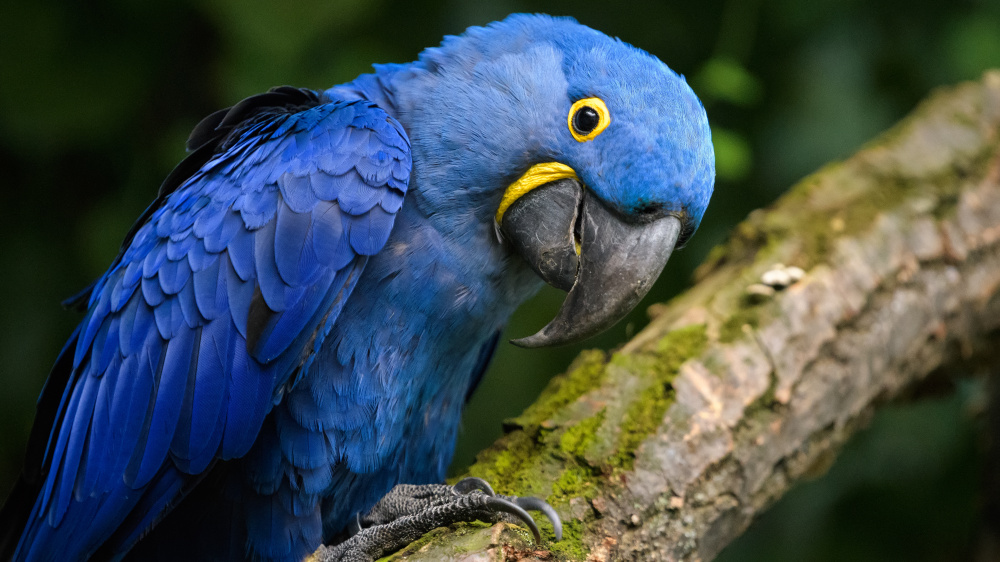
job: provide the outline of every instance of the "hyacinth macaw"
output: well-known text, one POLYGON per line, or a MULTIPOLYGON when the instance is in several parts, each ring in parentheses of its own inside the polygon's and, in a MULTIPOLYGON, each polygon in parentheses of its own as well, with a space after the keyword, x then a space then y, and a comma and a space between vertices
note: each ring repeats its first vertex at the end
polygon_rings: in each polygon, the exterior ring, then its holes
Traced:
POLYGON ((489 519, 492 513, 549 508, 540 502, 498 498, 481 482, 441 486, 452 455, 463 405, 483 373, 511 313, 546 282, 569 292, 556 318, 535 335, 514 342, 529 347, 577 341, 612 325, 644 296, 670 256, 698 227, 714 186, 714 159, 706 113, 687 83, 657 58, 570 20, 538 15, 516 15, 445 40, 409 64, 375 65, 374 72, 321 92, 281 87, 210 115, 195 128, 188 142, 189 155, 162 184, 158 197, 132 227, 110 269, 76 300, 87 313, 57 360, 41 396, 22 477, 2 511, 2 554, 15 560, 302 560, 322 545, 342 541, 322 555, 331 560, 368 560, 400 544, 398 517, 418 522, 440 516, 489 519))

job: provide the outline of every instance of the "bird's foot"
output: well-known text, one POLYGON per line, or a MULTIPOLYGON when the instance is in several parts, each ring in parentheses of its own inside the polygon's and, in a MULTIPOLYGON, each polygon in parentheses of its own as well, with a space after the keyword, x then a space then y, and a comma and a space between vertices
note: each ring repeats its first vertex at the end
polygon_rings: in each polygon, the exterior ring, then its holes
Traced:
POLYGON ((539 498, 502 496, 495 493, 487 482, 478 478, 466 478, 452 486, 440 484, 424 485, 397 485, 364 516, 358 518, 352 526, 352 536, 339 544, 320 548, 311 559, 320 562, 371 562, 380 557, 404 547, 435 528, 457 523, 477 520, 494 523, 511 518, 522 521, 531 531, 537 544, 541 540, 537 525, 527 510, 541 511, 554 525, 556 541, 561 540, 562 531, 560 518, 551 506, 539 498))

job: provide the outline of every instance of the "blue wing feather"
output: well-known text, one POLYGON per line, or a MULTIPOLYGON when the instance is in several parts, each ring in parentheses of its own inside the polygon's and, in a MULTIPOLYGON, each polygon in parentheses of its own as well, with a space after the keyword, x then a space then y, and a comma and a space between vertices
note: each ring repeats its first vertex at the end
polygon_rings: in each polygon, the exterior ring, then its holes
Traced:
POLYGON ((196 305, 203 316, 209 320, 213 320, 220 316, 226 309, 228 305, 228 300, 226 296, 224 278, 220 278, 221 271, 219 259, 213 259, 207 266, 195 272, 192 279, 192 283, 196 305))
POLYGON ((162 290, 159 279, 156 277, 144 277, 141 282, 141 288, 143 297, 145 301, 149 306, 154 307, 159 306, 166 298, 166 293, 162 290))
POLYGON ((278 272, 284 283, 290 286, 301 286, 311 281, 311 276, 322 269, 310 247, 306 243, 311 223, 308 211, 294 211, 287 205, 281 205, 278 210, 274 243, 274 253, 278 272))
MULTIPOLYGON (((191 136, 199 149, 164 182, 160 196, 129 232, 118 260, 90 291, 88 310, 72 352, 72 369, 45 449, 43 478, 15 559, 50 560, 70 555, 89 556, 115 533, 113 543, 123 548, 135 542, 217 460, 244 456, 258 437, 267 414, 303 365, 308 365, 354 286, 365 263, 386 242, 406 190, 410 167, 409 144, 402 128, 372 103, 331 101, 314 93, 283 88, 206 119, 191 136), (261 104, 287 98, 297 100, 294 110, 269 109, 261 104)), ((327 443, 318 434, 304 432, 280 439, 288 454, 304 467, 316 467, 306 486, 313 490, 329 480, 327 443)), ((302 529, 311 536, 320 529, 302 529)))
POLYGON ((218 447, 216 436, 217 428, 224 427, 225 415, 223 408, 228 386, 228 359, 232 354, 235 337, 228 318, 220 318, 207 324, 203 329, 197 364, 198 368, 192 410, 190 440, 188 448, 193 454, 184 458, 189 458, 203 469, 213 457, 197 459, 197 456, 205 457, 206 453, 214 454, 218 447))

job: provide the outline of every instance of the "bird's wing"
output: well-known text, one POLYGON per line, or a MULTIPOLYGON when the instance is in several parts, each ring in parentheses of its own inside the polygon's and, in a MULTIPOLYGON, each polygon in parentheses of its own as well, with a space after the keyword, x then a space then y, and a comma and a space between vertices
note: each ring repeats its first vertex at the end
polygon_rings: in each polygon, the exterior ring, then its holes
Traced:
POLYGON ((494 335, 481 346, 476 364, 473 370, 468 389, 465 398, 466 403, 470 400, 473 394, 480 384, 488 369, 498 347, 502 330, 498 330, 494 335))
POLYGON ((250 99, 207 118, 193 133, 188 147, 197 149, 165 182, 159 197, 130 232, 115 265, 89 290, 87 314, 52 375, 40 401, 40 429, 34 430, 36 457, 39 490, 21 538, 20 555, 54 551, 63 559, 88 554, 123 524, 139 534, 190 486, 190 476, 202 473, 216 460, 243 456, 254 442, 263 419, 325 337, 367 260, 384 246, 405 195, 411 164, 408 140, 400 125, 372 103, 325 100, 313 92, 285 87, 250 99))

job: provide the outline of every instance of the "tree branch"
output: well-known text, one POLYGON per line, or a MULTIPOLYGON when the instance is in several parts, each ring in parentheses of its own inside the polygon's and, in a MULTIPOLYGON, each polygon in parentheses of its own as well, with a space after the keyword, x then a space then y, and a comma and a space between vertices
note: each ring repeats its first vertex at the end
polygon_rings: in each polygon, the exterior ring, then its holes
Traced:
POLYGON ((652 323, 623 348, 609 355, 596 350, 582 354, 567 373, 556 378, 534 405, 509 425, 510 432, 479 456, 469 473, 489 479, 500 493, 545 496, 566 518, 566 540, 533 550, 525 533, 510 525, 439 530, 392 559, 425 560, 709 560, 746 528, 754 515, 780 497, 799 478, 825 470, 844 441, 870 417, 871 411, 942 368, 995 357, 1000 317, 1000 71, 976 81, 936 93, 903 122, 843 163, 830 165, 802 181, 768 210, 755 211, 697 272, 697 286, 667 304, 654 306, 652 323), (797 266, 807 272, 801 280, 769 297, 766 289, 746 290, 778 263, 797 266))

